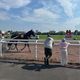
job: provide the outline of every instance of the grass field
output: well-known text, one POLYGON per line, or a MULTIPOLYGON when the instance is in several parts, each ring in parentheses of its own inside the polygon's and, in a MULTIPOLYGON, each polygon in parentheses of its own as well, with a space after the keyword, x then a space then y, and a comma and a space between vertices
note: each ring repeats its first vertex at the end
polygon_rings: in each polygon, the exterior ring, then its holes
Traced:
MULTIPOLYGON (((55 40, 60 40, 65 37, 64 36, 64 35, 52 35, 52 38, 55 40)), ((74 40, 80 40, 80 36, 78 34, 77 36, 75 35, 71 38, 74 40)), ((41 39, 45 40, 47 37, 47 35, 39 35, 39 39, 41 39)))

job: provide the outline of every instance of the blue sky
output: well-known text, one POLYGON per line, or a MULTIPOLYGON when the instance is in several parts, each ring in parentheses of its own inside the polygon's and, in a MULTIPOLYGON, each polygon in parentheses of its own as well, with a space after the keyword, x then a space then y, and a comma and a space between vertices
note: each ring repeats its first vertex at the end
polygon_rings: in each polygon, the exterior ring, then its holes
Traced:
POLYGON ((11 30, 18 31, 16 30, 21 31, 27 31, 31 29, 36 30, 38 30, 42 32, 47 31, 53 30, 58 31, 66 31, 64 30, 69 29, 73 31, 77 29, 78 30, 80 30, 80 9, 79 4, 80 6, 80 0, 0 0, 0 30, 5 30, 3 31, 11 30))

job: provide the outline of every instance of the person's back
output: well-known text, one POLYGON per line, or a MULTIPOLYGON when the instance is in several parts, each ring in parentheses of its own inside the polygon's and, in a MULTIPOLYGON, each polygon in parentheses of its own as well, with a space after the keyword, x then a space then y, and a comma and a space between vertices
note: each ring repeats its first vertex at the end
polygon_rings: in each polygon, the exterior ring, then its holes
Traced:
POLYGON ((68 50, 67 49, 69 43, 65 42, 60 42, 60 48, 64 50, 68 50))
POLYGON ((44 63, 47 65, 49 65, 49 59, 52 55, 52 50, 54 41, 53 38, 49 37, 51 36, 49 34, 48 37, 45 41, 44 44, 44 54, 45 52, 44 63))
POLYGON ((49 37, 45 40, 44 45, 44 47, 52 49, 52 45, 54 40, 52 39, 54 38, 49 37))
POLYGON ((61 55, 61 64, 64 65, 62 66, 67 65, 68 61, 68 51, 67 50, 69 44, 71 44, 65 41, 67 40, 63 39, 62 40, 60 43, 60 47, 61 55))

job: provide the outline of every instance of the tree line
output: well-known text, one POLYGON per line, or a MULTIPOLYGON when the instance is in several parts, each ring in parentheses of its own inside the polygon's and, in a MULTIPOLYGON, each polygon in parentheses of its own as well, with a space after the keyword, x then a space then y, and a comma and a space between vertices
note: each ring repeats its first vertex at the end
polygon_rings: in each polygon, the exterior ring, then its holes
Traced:
MULTIPOLYGON (((65 35, 66 33, 66 31, 57 31, 59 32, 55 31, 43 32, 37 31, 37 34, 40 35, 44 35, 48 34, 55 35, 65 35)), ((74 34, 72 35, 80 35, 80 31, 76 30, 70 33, 74 34)))

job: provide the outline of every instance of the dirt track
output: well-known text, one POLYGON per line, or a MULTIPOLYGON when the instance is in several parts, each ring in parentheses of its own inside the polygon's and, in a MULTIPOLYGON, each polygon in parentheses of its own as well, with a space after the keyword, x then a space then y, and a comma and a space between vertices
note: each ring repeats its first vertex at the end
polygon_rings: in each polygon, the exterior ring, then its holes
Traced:
MULTIPOLYGON (((22 51, 19 50, 23 47, 23 45, 19 45, 18 47, 19 49, 18 53, 16 50, 12 50, 4 52, 3 51, 3 56, 0 58, 13 59, 18 59, 31 60, 36 60, 36 56, 35 58, 36 54, 36 53, 35 49, 36 51, 35 45, 30 45, 31 53, 29 52, 27 47, 22 51)), ((72 63, 79 63, 79 46, 69 46, 68 48, 69 58, 69 62, 72 63)), ((60 62, 60 51, 59 46, 54 46, 53 49, 53 54, 50 60, 50 62, 60 62)), ((42 45, 37 45, 38 49, 37 50, 37 60, 42 61, 43 61, 44 57, 44 46, 42 45)))

